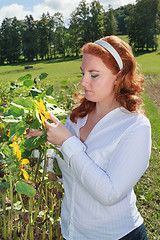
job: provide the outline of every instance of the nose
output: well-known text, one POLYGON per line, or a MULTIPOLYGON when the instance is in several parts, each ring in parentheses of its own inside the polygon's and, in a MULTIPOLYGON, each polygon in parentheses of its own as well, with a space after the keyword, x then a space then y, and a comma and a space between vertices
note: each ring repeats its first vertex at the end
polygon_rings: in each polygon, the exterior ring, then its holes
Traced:
POLYGON ((85 74, 83 74, 81 80, 81 85, 85 87, 86 86, 90 83, 89 82, 85 74))

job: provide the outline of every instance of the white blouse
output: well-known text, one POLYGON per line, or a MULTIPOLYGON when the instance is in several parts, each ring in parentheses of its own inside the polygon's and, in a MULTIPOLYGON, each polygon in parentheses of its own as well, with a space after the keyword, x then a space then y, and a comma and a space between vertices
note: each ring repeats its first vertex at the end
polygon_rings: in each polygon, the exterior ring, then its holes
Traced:
POLYGON ((151 149, 151 129, 149 120, 141 114, 131 113, 121 107, 110 112, 99 121, 92 130, 83 144, 80 140, 80 135, 79 131, 81 127, 85 125, 88 116, 77 120, 77 124, 71 122, 69 118, 66 122, 66 125, 73 135, 63 143, 60 149, 64 157, 64 161, 58 155, 57 160, 63 176, 63 182, 65 194, 62 202, 61 219, 61 229, 63 236, 66 240, 117 240, 130 232, 139 226, 143 223, 143 219, 137 209, 136 204, 136 197, 133 188, 139 179, 148 167, 151 149))

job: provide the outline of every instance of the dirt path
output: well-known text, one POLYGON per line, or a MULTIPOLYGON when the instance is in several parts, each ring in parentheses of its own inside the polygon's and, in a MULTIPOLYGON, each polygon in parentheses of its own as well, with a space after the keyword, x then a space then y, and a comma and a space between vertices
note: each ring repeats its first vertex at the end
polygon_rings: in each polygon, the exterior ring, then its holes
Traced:
POLYGON ((145 79, 145 89, 147 97, 151 99, 155 104, 158 107, 159 111, 160 114, 160 76, 158 76, 154 75, 156 76, 146 76, 145 79))

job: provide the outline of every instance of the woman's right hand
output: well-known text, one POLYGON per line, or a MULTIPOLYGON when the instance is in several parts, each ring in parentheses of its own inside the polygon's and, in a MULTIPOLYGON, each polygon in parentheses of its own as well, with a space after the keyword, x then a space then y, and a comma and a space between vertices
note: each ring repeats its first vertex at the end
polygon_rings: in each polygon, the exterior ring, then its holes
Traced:
POLYGON ((26 129, 27 135, 26 133, 26 138, 29 139, 31 137, 36 136, 34 137, 40 136, 44 133, 39 129, 26 129))

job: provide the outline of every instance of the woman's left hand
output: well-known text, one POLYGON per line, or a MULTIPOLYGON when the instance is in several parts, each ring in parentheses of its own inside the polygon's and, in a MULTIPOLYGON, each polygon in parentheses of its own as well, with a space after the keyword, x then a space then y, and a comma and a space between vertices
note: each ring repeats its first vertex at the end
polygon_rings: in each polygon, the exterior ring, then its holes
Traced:
POLYGON ((51 143, 56 145, 60 145, 61 146, 65 140, 66 140, 73 135, 71 133, 66 126, 57 119, 54 115, 50 114, 51 120, 54 122, 50 124, 47 120, 45 120, 45 124, 47 131, 47 141, 51 143))

